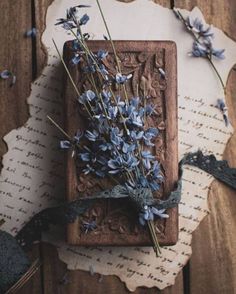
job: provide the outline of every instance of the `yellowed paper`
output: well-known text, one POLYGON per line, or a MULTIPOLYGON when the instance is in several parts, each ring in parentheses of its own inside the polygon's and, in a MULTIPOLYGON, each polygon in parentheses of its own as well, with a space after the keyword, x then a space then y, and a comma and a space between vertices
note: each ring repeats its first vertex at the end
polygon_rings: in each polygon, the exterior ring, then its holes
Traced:
MULTIPOLYGON (((57 18, 64 17, 67 6, 78 5, 78 0, 65 1, 61 0, 55 0, 48 10, 46 21, 46 29, 43 35, 42 40, 48 51, 48 62, 39 78, 32 85, 32 91, 28 100, 31 116, 24 127, 11 132, 4 138, 9 150, 4 157, 2 173, 0 179, 0 196, 1 201, 0 214, 6 221, 2 228, 15 235, 34 214, 46 207, 53 205, 62 199, 64 195, 64 187, 63 183, 64 175, 62 171, 63 153, 58 147, 59 135, 46 119, 46 114, 50 115, 60 124, 63 109, 62 88, 62 68, 52 43, 52 36, 61 50, 65 41, 72 38, 60 28, 54 26, 57 18)), ((220 159, 226 143, 233 131, 231 127, 226 128, 222 119, 222 115, 216 107, 216 99, 224 97, 220 84, 211 67, 206 60, 189 57, 187 53, 191 50, 193 40, 189 34, 185 32, 182 23, 174 17, 173 12, 150 1, 138 0, 127 4, 113 0, 102 0, 101 2, 113 39, 142 40, 172 40, 176 42, 178 53, 179 153, 179 159, 185 152, 194 151, 199 148, 208 153, 213 153, 220 159)), ((84 248, 67 246, 64 241, 64 237, 59 230, 54 230, 52 234, 43 237, 57 246, 60 258, 67 263, 69 269, 80 269, 89 270, 91 264, 95 272, 107 275, 114 274, 120 277, 131 291, 140 286, 164 288, 173 284, 178 273, 190 257, 191 253, 191 235, 208 211, 207 204, 207 196, 212 177, 194 167, 185 167, 182 199, 179 207, 180 215, 179 219, 180 225, 179 241, 175 246, 163 248, 162 257, 156 258, 152 248, 115 248, 84 248)), ((219 30, 213 27, 215 35, 214 41, 216 48, 226 48, 226 60, 214 62, 225 83, 229 72, 236 60, 236 44, 219 30)), ((87 12, 90 17, 87 29, 95 39, 102 39, 105 29, 94 0, 86 0, 81 4, 90 4, 91 8, 83 9, 83 13, 87 12)), ((191 12, 203 18, 201 12, 196 8, 191 12)), ((186 11, 181 12, 186 16, 190 13, 186 11)))

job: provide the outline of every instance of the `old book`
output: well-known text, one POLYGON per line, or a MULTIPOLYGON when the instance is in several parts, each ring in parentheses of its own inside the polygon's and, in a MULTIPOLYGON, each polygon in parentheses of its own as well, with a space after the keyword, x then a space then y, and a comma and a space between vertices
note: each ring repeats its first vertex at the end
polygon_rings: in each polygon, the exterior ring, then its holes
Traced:
MULTIPOLYGON (((135 96, 137 90, 145 93, 156 107, 156 115, 147 121, 148 126, 153 126, 158 128, 161 134, 155 142, 155 154, 161 163, 165 180, 160 190, 154 196, 163 199, 168 196, 175 187, 178 177, 177 127, 177 89, 176 48, 175 43, 168 41, 114 41, 122 67, 122 74, 133 74, 127 85, 128 96, 135 96)), ((87 211, 83 216, 77 219, 75 223, 69 224, 67 230, 67 239, 69 244, 85 245, 144 246, 153 245, 147 227, 141 226, 138 222, 138 216, 128 200, 105 200, 96 200, 92 208, 87 211), (82 223, 94 221, 97 223, 97 229, 85 233, 82 223)), ((84 176, 76 165, 69 150, 67 157, 66 177, 67 193, 67 200, 71 201, 91 195, 95 192, 106 189, 115 185, 111 180, 103 180, 88 176, 84 176)), ((66 114, 65 129, 73 137, 77 130, 86 128, 86 121, 76 100, 77 96, 68 77, 65 75, 65 102, 66 114)), ((158 239, 161 245, 171 245, 177 243, 178 233, 178 208, 172 208, 167 211, 169 219, 156 219, 155 224, 158 239)), ((70 63, 72 56, 72 42, 68 41, 64 47, 64 56, 74 81, 82 92, 87 82, 79 67, 70 63)), ((110 71, 115 71, 115 64, 111 46, 108 41, 89 41, 88 45, 95 54, 101 48, 109 52, 108 58, 104 62, 110 71)))

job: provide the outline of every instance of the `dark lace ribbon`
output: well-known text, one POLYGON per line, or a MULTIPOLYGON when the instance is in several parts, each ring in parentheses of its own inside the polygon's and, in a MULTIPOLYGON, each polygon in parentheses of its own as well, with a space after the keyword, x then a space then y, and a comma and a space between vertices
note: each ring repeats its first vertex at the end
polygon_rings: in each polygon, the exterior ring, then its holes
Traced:
POLYGON ((167 209, 175 206, 179 204, 181 198, 182 178, 183 165, 187 164, 190 165, 195 166, 205 171, 234 189, 236 189, 236 168, 229 168, 227 161, 217 161, 214 155, 203 155, 201 151, 197 151, 199 152, 186 154, 179 164, 179 179, 176 185, 176 189, 172 191, 167 199, 163 200, 153 198, 152 193, 150 189, 144 188, 129 190, 125 187, 121 185, 117 185, 112 189, 100 192, 89 197, 83 200, 79 199, 69 203, 65 203, 57 207, 48 208, 37 214, 32 218, 30 222, 23 227, 16 237, 21 246, 29 247, 34 242, 41 239, 41 232, 49 229, 50 224, 60 225, 64 225, 68 223, 74 222, 77 217, 81 215, 90 207, 94 200, 104 198, 129 198, 137 209, 138 210, 142 209, 144 205, 153 206, 159 209, 167 209))

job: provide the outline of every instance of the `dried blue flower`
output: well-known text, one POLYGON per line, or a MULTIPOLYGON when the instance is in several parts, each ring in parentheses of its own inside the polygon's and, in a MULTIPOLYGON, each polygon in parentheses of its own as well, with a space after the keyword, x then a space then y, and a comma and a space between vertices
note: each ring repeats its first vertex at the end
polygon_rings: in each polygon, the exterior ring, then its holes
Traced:
POLYGON ((129 80, 132 76, 132 74, 126 75, 128 76, 124 75, 120 74, 122 73, 117 73, 115 77, 115 79, 116 83, 121 84, 123 84, 129 80))
POLYGON ((75 135, 74 138, 75 143, 79 144, 77 143, 79 143, 81 138, 82 138, 83 134, 84 133, 80 130, 78 130, 75 135))
POLYGON ((164 70, 162 68, 158 68, 158 70, 162 78, 165 78, 166 74, 164 70))
POLYGON ((225 59, 225 54, 224 56, 225 49, 216 49, 212 48, 211 54, 217 58, 220 59, 225 59))
POLYGON ((12 75, 12 73, 8 70, 3 70, 0 75, 2 79, 7 79, 11 77, 12 75))
POLYGON ((156 114, 158 113, 155 111, 155 106, 151 105, 152 104, 147 104, 145 108, 145 111, 146 115, 151 116, 149 115, 156 114))
POLYGON ((154 220, 154 215, 155 215, 161 218, 167 218, 170 216, 164 213, 166 209, 163 209, 159 210, 154 207, 151 207, 145 206, 142 212, 139 213, 139 220, 140 224, 144 226, 148 220, 154 220))
POLYGON ((136 167, 139 163, 138 159, 134 156, 132 154, 128 153, 129 154, 123 154, 122 156, 118 156, 114 159, 110 159, 108 162, 108 166, 112 169, 108 171, 111 174, 123 173, 125 171, 132 171, 134 167, 136 167))
POLYGON ((223 99, 218 99, 217 102, 217 107, 222 113, 225 124, 227 127, 229 124, 228 113, 227 108, 223 99))
POLYGON ((80 55, 76 53, 72 59, 71 58, 71 63, 75 65, 79 64, 79 63, 81 59, 80 55))
POLYGON ((142 156, 142 160, 143 164, 147 170, 150 170, 151 168, 151 160, 152 162, 155 158, 150 151, 142 151, 141 154, 142 156))
POLYGON ((109 79, 108 76, 109 73, 106 68, 103 64, 100 64, 99 66, 99 70, 105 78, 107 81, 109 79))
POLYGON ((208 50, 204 45, 199 43, 200 42, 195 41, 193 44, 193 46, 191 54, 194 57, 207 57, 207 56, 209 52, 208 50))
POLYGON ((81 50, 82 48, 78 40, 76 39, 72 41, 72 49, 75 51, 81 50))
POLYGON ((192 18, 191 14, 187 19, 186 21, 188 28, 198 35, 199 36, 203 38, 207 38, 215 36, 214 35, 214 34, 211 30, 211 26, 204 26, 203 22, 198 18, 192 18))
POLYGON ((90 160, 90 154, 87 152, 83 153, 80 153, 78 154, 82 161, 89 162, 90 160))
POLYGON ((96 96, 96 95, 92 90, 88 90, 84 92, 78 99, 79 102, 83 104, 88 103, 86 102, 91 102, 96 96))
POLYGON ((214 49, 211 41, 208 40, 201 43, 197 41, 196 40, 193 44, 193 48, 191 54, 191 55, 195 57, 207 57, 211 58, 211 56, 213 56, 219 59, 224 59, 225 57, 224 55, 225 49, 214 49))
POLYGON ((66 140, 62 140, 61 142, 60 140, 60 148, 63 149, 67 149, 71 148, 72 145, 70 141, 66 140))
POLYGON ((16 77, 11 71, 7 70, 3 70, 0 74, 1 79, 7 79, 11 78, 10 88, 11 87, 16 83, 16 77))
POLYGON ((122 151, 125 153, 129 153, 134 151, 136 146, 133 144, 129 144, 125 142, 123 142, 122 151))
POLYGON ((117 117, 118 111, 118 107, 116 106, 109 106, 108 109, 108 115, 111 120, 113 120, 117 117))
POLYGON ((97 227, 96 221, 92 220, 94 221, 89 222, 83 221, 82 224, 82 229, 84 230, 85 234, 89 232, 90 231, 92 231, 96 229, 97 227))
POLYGON ((127 121, 126 119, 127 124, 128 124, 139 127, 143 127, 143 123, 142 119, 137 112, 138 111, 133 110, 133 112, 131 108, 129 108, 128 111, 128 116, 129 114, 127 121))
POLYGON ((131 139, 135 141, 138 141, 143 138, 144 132, 145 131, 134 131, 132 130, 130 134, 131 139))
POLYGON ((86 130, 85 135, 89 141, 93 141, 94 142, 98 139, 99 135, 99 133, 95 130, 92 131, 86 130))
POLYGON ((108 52, 104 50, 100 49, 97 53, 96 55, 99 60, 101 60, 105 58, 106 58, 106 57, 108 54, 108 52))
POLYGON ((105 104, 108 104, 110 101, 111 96, 112 96, 111 92, 106 92, 108 91, 103 90, 101 94, 102 94, 102 98, 105 104))
POLYGON ((154 146, 154 143, 151 142, 152 139, 156 137, 159 133, 159 130, 156 128, 151 128, 147 129, 144 133, 143 137, 145 145, 150 146, 154 146))
POLYGON ((25 33, 25 37, 30 37, 35 38, 37 33, 36 27, 35 29, 33 26, 33 28, 26 31, 25 33))
POLYGON ((121 143, 123 141, 122 136, 122 131, 121 133, 118 127, 113 127, 112 129, 111 127, 110 138, 111 143, 112 143, 118 147, 121 143))
POLYGON ((79 24, 81 25, 85 25, 89 20, 90 19, 88 15, 86 14, 84 14, 80 20, 79 24))

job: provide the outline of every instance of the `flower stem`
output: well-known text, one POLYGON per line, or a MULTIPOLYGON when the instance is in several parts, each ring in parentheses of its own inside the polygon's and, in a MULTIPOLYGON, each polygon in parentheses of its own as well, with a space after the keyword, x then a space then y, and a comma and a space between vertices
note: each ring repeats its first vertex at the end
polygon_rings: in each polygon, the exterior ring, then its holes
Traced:
POLYGON ((220 82, 224 92, 224 95, 226 95, 226 88, 222 79, 220 75, 213 62, 209 56, 210 55, 207 55, 207 59, 210 63, 219 79, 220 82))
POLYGON ((68 133, 65 132, 52 118, 48 115, 46 116, 49 121, 64 135, 69 141, 73 141, 72 140, 68 133))
MULTIPOLYGON (((100 13, 108 35, 112 48, 115 58, 118 70, 120 74, 122 74, 121 70, 120 63, 115 47, 114 43, 112 38, 104 15, 100 4, 98 0, 96 0, 100 13)), ((128 102, 128 95, 126 89, 125 84, 122 85, 124 91, 126 102, 128 102)))
MULTIPOLYGON (((81 95, 73 79, 65 62, 55 42, 53 38, 52 40, 58 54, 63 65, 70 80, 78 96, 80 96, 81 95)), ((91 114, 87 106, 84 103, 85 108, 88 113, 90 118, 92 118, 91 114)))
POLYGON ((155 252, 157 257, 159 257, 161 254, 161 249, 156 235, 154 223, 152 220, 148 220, 147 222, 150 234, 152 239, 154 252, 155 252))

